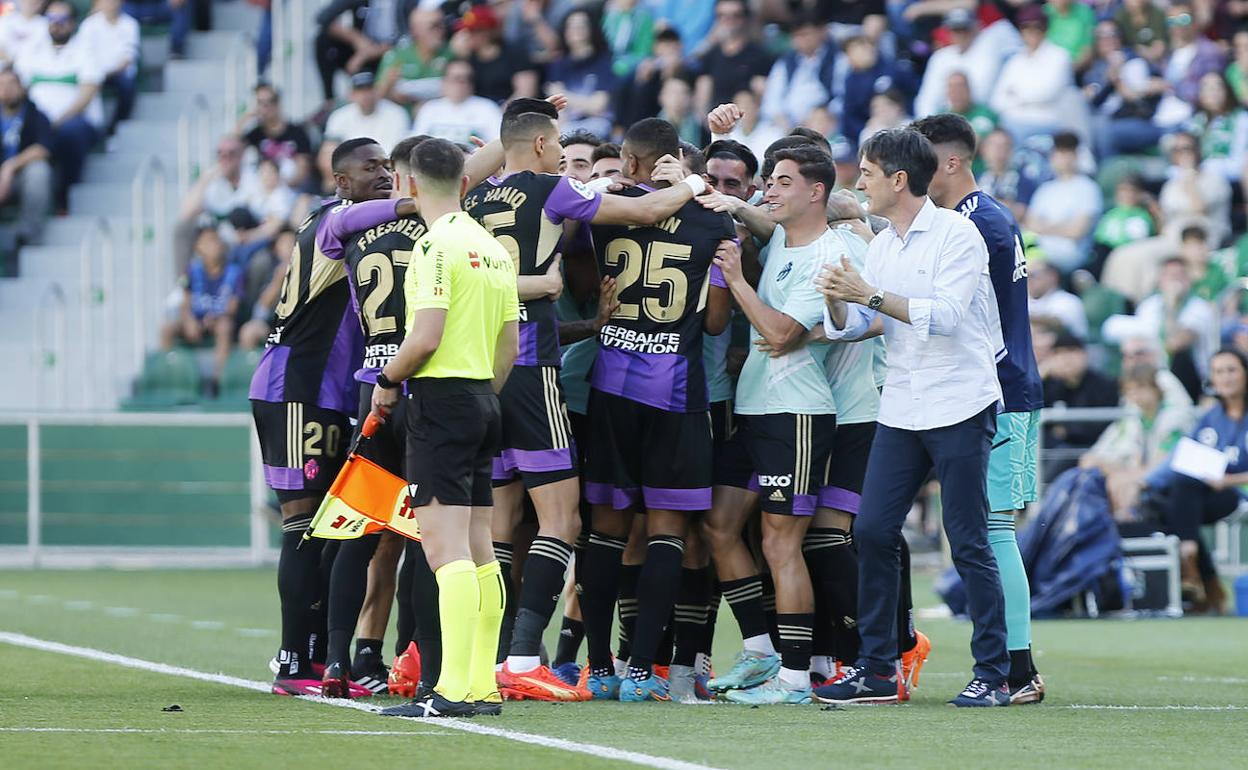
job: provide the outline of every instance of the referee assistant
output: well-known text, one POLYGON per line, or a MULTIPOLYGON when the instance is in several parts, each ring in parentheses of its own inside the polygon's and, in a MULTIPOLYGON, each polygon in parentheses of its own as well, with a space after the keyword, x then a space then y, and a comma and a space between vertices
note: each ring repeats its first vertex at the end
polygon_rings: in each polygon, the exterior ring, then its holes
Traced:
POLYGON ((495 683, 494 664, 505 598, 502 577, 490 540, 492 460, 501 441, 500 409, 496 395, 508 377, 518 351, 518 304, 515 269, 508 252, 459 206, 466 189, 463 152, 445 140, 430 139, 417 146, 410 155, 419 209, 429 228, 417 244, 405 278, 407 334, 396 356, 380 371, 373 397, 373 412, 383 416, 392 411, 405 380, 408 402, 405 470, 411 506, 421 531, 423 547, 438 582, 443 655, 440 677, 431 692, 419 692, 412 702, 381 711, 384 715, 414 717, 466 716, 501 713, 501 700, 495 683))

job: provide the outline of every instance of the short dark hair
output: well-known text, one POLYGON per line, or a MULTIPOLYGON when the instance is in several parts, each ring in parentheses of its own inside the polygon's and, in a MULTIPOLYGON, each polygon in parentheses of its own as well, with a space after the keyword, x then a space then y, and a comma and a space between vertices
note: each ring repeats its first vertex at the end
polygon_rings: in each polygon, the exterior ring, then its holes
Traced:
POLYGON ((331 169, 336 172, 342 171, 341 166, 357 149, 370 145, 380 145, 377 141, 371 138, 365 137, 356 137, 342 142, 335 148, 331 156, 331 169))
POLYGON ((500 133, 500 139, 505 149, 517 144, 531 141, 534 137, 547 132, 556 127, 555 121, 546 115, 532 112, 525 112, 503 117, 500 133))
POLYGON ((544 115, 554 120, 558 120, 559 114, 555 106, 546 100, 531 98, 518 98, 508 102, 503 111, 503 121, 510 117, 526 113, 535 113, 544 115))
POLYGON ((677 156, 680 143, 679 135, 674 126, 667 121, 659 118, 646 118, 632 125, 625 134, 624 142, 630 145, 634 153, 639 157, 657 160, 664 155, 677 156))
POLYGON ((797 164, 799 172, 806 181, 812 183, 820 183, 824 185, 823 200, 826 202, 836 182, 836 171, 831 156, 812 145, 784 149, 777 152, 774 157, 775 164, 785 160, 791 161, 797 164))
POLYGON ((267 91, 271 93, 276 101, 280 102, 281 98, 281 94, 279 89, 269 81, 262 80, 257 82, 253 89, 253 94, 257 95, 262 91, 267 91))
POLYGON ((787 27, 790 32, 803 28, 810 27, 821 27, 826 29, 827 22, 817 14, 809 10, 802 10, 795 14, 787 27))
POLYGON ((880 131, 866 140, 860 150, 860 156, 878 166, 889 176, 901 171, 907 172, 907 186, 912 195, 925 196, 937 166, 937 159, 931 143, 925 136, 912 128, 904 127, 880 131))
POLYGON ((1052 138, 1054 150, 1061 150, 1073 152, 1077 151, 1079 144, 1079 139, 1077 135, 1072 132, 1066 131, 1054 133, 1052 138))
POLYGON ((593 133, 583 129, 578 129, 565 133, 560 138, 560 145, 565 148, 576 145, 587 145, 594 148, 599 147, 602 143, 602 139, 593 133))
POLYGON ((410 161, 412 150, 421 143, 433 137, 423 134, 404 138, 392 150, 390 156, 390 160, 393 166, 397 167, 401 164, 404 168, 410 168, 410 161))
POLYGON ((417 144, 411 153, 410 164, 414 174, 424 180, 437 186, 456 187, 463 175, 465 159, 463 151, 452 142, 437 138, 431 138, 417 144))
POLYGON ((685 141, 680 141, 680 149, 683 154, 684 161, 688 166, 691 173, 701 175, 706 173, 706 156, 701 149, 689 142, 685 141))
POLYGON ((748 175, 751 179, 758 174, 758 161, 749 147, 738 141, 730 139, 722 139, 713 142, 704 149, 707 159, 725 159, 741 161, 745 166, 748 175))
POLYGON ((1198 224, 1190 224, 1182 228, 1180 236, 1180 242, 1184 242, 1190 239, 1199 240, 1203 242, 1208 242, 1208 233, 1205 227, 1198 224))
POLYGON ((667 42, 683 42, 680 34, 674 27, 667 27, 657 32, 654 39, 654 43, 667 42))
POLYGON ((826 136, 815 130, 804 126, 798 126, 790 131, 789 136, 794 136, 806 138, 812 143, 830 155, 832 154, 831 144, 826 136))
POLYGON ((948 112, 928 116, 912 122, 910 127, 922 134, 934 145, 947 144, 958 144, 965 152, 965 157, 974 157, 977 146, 977 136, 969 122, 960 115, 948 112))
POLYGON ((613 142, 604 142, 596 146, 591 156, 591 162, 594 163, 602 159, 619 159, 621 155, 620 150, 620 145, 613 142))
POLYGON ((775 154, 781 150, 804 146, 817 146, 811 139, 803 135, 790 134, 775 141, 765 150, 762 166, 760 170, 760 175, 764 180, 770 176, 775 167, 775 154))

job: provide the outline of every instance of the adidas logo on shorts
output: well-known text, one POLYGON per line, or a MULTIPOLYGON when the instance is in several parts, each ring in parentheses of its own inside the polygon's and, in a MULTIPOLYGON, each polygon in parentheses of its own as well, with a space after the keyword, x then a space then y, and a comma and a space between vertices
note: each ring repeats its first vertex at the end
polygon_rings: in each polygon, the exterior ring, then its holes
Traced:
POLYGON ((780 489, 775 489, 769 497, 769 500, 773 502, 785 502, 785 497, 783 493, 780 489))

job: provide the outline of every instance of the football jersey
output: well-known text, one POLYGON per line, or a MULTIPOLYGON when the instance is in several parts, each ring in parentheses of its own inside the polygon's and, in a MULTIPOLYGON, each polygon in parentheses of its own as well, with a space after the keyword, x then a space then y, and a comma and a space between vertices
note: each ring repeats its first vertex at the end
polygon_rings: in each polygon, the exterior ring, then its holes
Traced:
POLYGON ((373 227, 358 233, 348 241, 344 256, 353 306, 359 317, 364 337, 363 366, 355 373, 355 380, 366 383, 375 383, 377 374, 397 353, 405 335, 406 306, 403 288, 406 272, 417 242, 428 229, 422 217, 414 215, 373 227))
MULTIPOLYGON (((545 274, 563 236, 563 220, 591 221, 601 203, 601 195, 586 188, 579 181, 563 176, 521 171, 501 179, 490 178, 469 192, 463 202, 464 210, 488 230, 511 255, 520 276, 539 276, 545 274)), ((520 307, 520 351, 515 365, 528 366, 559 366, 558 320, 553 302, 547 297, 521 302, 520 307)))
MULTIPOLYGON (((736 231, 730 215, 710 211, 692 200, 657 225, 636 227, 608 225, 593 226, 592 232, 601 275, 615 277, 619 307, 599 334, 600 349, 591 374, 592 388, 672 412, 700 412, 709 409, 707 380, 703 362, 703 321, 714 254, 721 240, 736 240, 736 231)), ((620 192, 631 197, 642 196, 653 189, 640 185, 620 192)))
POLYGON ((1030 411, 1044 407, 1043 388, 1032 345, 1028 303, 1026 259, 1018 226, 1010 211, 986 193, 978 191, 966 196, 955 209, 975 224, 989 249, 989 269, 998 308, 1001 332, 1006 348, 1005 356, 998 361, 998 374, 1006 412, 1030 411))
POLYGON ((350 303, 350 292, 342 259, 347 235, 395 219, 396 201, 387 199, 354 204, 336 199, 325 202, 308 216, 297 231, 296 242, 276 310, 275 326, 250 384, 249 398, 262 401, 307 403, 353 415, 358 411, 358 390, 353 376, 360 363, 363 342, 359 322, 350 303))
MULTIPOLYGON (((856 342, 839 342, 831 344, 825 362, 825 372, 836 404, 838 425, 869 423, 875 422, 878 415, 884 366, 884 336, 856 342)), ((844 254, 859 272, 864 269, 867 243, 857 235, 845 230, 833 229, 833 235, 840 240, 834 248, 837 255, 844 254)))
MULTIPOLYGON (((774 358, 754 347, 753 340, 762 335, 752 328, 750 349, 738 382, 734 411, 742 415, 791 414, 835 414, 837 410, 824 369, 824 361, 829 349, 828 343, 807 343, 790 352, 774 358)), ((778 225, 773 232, 757 291, 759 299, 766 305, 787 315, 807 330, 823 322, 824 299, 812 281, 823 265, 837 258, 844 249, 841 236, 829 229, 811 243, 797 247, 785 246, 785 229, 778 225)))

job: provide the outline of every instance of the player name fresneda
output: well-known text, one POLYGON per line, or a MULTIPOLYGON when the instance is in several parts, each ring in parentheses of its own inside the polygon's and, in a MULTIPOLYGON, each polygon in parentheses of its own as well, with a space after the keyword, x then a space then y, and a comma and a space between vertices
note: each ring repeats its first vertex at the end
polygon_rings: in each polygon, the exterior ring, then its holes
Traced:
POLYGON ((413 240, 417 240, 424 235, 426 227, 424 222, 416 218, 401 218, 366 230, 357 240, 357 248, 363 250, 374 241, 383 236, 395 232, 399 232, 413 240))
POLYGON ((663 332, 649 333, 636 331, 613 325, 606 325, 601 328, 600 342, 604 345, 632 352, 651 354, 675 354, 679 352, 681 337, 680 333, 663 332))
POLYGON ((397 354, 400 346, 397 344, 377 344, 366 346, 363 364, 364 369, 382 368, 397 354))

